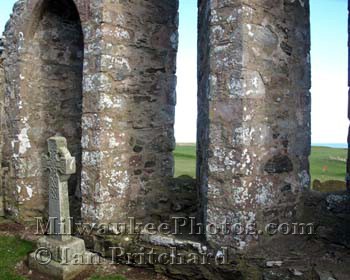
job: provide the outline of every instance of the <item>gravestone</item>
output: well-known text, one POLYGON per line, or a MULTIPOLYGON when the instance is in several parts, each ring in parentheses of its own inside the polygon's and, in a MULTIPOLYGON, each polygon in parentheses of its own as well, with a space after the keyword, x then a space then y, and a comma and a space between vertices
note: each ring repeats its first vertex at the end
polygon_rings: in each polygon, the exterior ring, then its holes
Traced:
POLYGON ((48 170, 49 180, 49 230, 48 235, 39 239, 37 243, 38 250, 30 254, 29 259, 29 267, 40 272, 48 275, 55 279, 71 279, 85 269, 88 264, 92 263, 94 255, 85 251, 85 245, 84 240, 71 236, 71 220, 69 211, 68 180, 70 176, 76 172, 75 158, 73 158, 67 148, 67 143, 65 137, 56 136, 48 139, 48 155, 43 158, 45 162, 44 167, 48 170))
POLYGON ((71 238, 71 221, 69 209, 68 180, 70 176, 76 172, 76 167, 75 158, 71 156, 67 148, 66 139, 62 137, 53 137, 48 140, 48 156, 45 156, 45 167, 49 172, 49 207, 50 227, 50 235, 59 240, 63 241, 71 238))

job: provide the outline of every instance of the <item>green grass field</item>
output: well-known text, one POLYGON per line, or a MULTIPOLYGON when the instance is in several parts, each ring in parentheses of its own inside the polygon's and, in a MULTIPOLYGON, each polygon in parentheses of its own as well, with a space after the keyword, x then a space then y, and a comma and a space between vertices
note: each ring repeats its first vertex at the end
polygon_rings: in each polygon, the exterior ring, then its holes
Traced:
POLYGON ((312 151, 310 159, 310 170, 312 181, 316 179, 321 180, 319 181, 336 180, 345 181, 346 169, 347 149, 332 148, 324 147, 312 147, 312 151))
MULTIPOLYGON (((346 149, 342 149, 323 147, 312 147, 312 153, 310 159, 310 169, 312 181, 316 179, 320 180, 321 182, 331 180, 338 180, 345 181, 345 176, 347 151, 346 149)), ((174 153, 175 159, 175 176, 177 177, 181 175, 188 175, 195 178, 196 154, 196 150, 195 145, 185 144, 187 145, 178 145, 174 153)))
POLYGON ((180 145, 178 144, 174 152, 175 166, 175 177, 177 177, 183 175, 187 175, 193 177, 195 177, 196 169, 196 147, 193 143, 193 145, 188 144, 184 145, 180 145))

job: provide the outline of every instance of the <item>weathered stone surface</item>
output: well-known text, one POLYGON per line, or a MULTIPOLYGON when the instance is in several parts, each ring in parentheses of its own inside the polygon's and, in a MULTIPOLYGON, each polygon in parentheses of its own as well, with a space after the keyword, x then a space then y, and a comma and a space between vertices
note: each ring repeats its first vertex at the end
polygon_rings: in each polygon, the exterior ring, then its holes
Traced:
MULTIPOLYGON (((142 253, 151 250, 157 257, 161 254, 170 254, 176 247, 176 252, 185 256, 191 253, 196 254, 201 253, 212 254, 208 259, 210 265, 187 264, 177 265, 166 263, 147 263, 148 266, 175 279, 292 279, 318 279, 322 275, 333 274, 336 279, 347 279, 350 274, 349 242, 349 238, 346 234, 349 230, 349 207, 345 210, 346 205, 349 206, 349 197, 346 193, 330 194, 325 194, 309 191, 305 191, 301 198, 301 206, 296 214, 297 222, 306 224, 312 221, 316 233, 304 235, 290 235, 268 236, 263 237, 264 241, 260 246, 252 246, 245 252, 230 247, 228 251, 228 261, 226 265, 216 265, 213 259, 218 252, 198 237, 189 239, 185 236, 164 235, 143 233, 130 238, 123 235, 114 235, 102 236, 97 234, 84 237, 94 241, 88 243, 89 247, 107 257, 112 257, 110 247, 122 247, 127 252, 135 252, 135 263, 137 263, 137 254, 142 247, 142 253), (332 212, 336 209, 342 209, 338 212, 332 212)), ((125 256, 117 257, 117 263, 127 263, 131 259, 127 260, 125 256)))
POLYGON ((277 155, 272 158, 265 164, 264 169, 267 173, 272 173, 270 174, 276 173, 280 173, 289 172, 293 171, 293 165, 291 161, 288 156, 281 155, 277 155))
POLYGON ((3 166, 8 166, 8 192, 5 198, 7 212, 18 219, 28 220, 45 212, 47 205, 44 200, 47 192, 47 182, 43 173, 41 154, 46 151, 46 139, 58 133, 67 138, 70 151, 77 161, 77 173, 68 181, 72 216, 89 221, 105 221, 122 220, 134 213, 140 213, 144 216, 152 217, 153 209, 149 204, 157 188, 166 189, 165 184, 174 172, 172 151, 176 145, 173 132, 175 105, 177 36, 178 19, 177 15, 178 1, 130 1, 44 0, 17 1, 5 31, 4 50, 5 59, 4 66, 6 79, 5 104, 7 119, 4 132, 5 142, 3 151, 4 161, 3 166))
POLYGON ((305 222, 313 221, 316 229, 316 236, 329 242, 332 243, 340 244, 348 248, 350 247, 350 238, 348 234, 350 227, 350 195, 346 192, 329 193, 312 192, 302 197, 301 205, 298 210, 298 222, 305 222))
MULTIPOLYGON (((2 57, 3 49, 3 45, 2 38, 0 38, 0 164, 3 161, 2 154, 4 142, 4 133, 3 129, 4 115, 4 104, 3 99, 4 101, 5 87, 5 78, 3 66, 3 55, 2 57)), ((4 194, 4 173, 5 173, 2 166, 0 166, 0 216, 4 216, 5 215, 4 194)))
MULTIPOLYGON (((59 262, 52 260, 49 265, 39 264, 35 258, 35 253, 30 253, 28 260, 28 264, 30 268, 50 277, 50 279, 65 280, 69 280, 74 279, 85 270, 88 268, 88 260, 94 260, 94 254, 90 253, 86 253, 83 257, 87 264, 65 264, 63 265, 59 262)), ((93 264, 93 262, 90 263, 93 264)))
POLYGON ((83 34, 78 13, 74 6, 73 2, 67 1, 60 2, 48 0, 34 6, 33 10, 27 8, 26 2, 20 1, 15 5, 12 18, 7 25, 5 33, 4 67, 6 77, 5 108, 6 119, 5 126, 5 136, 4 159, 10 170, 9 181, 10 188, 17 191, 8 192, 6 206, 9 213, 20 219, 29 219, 42 213, 47 204, 46 200, 48 188, 47 178, 43 174, 43 164, 42 155, 47 151, 46 139, 59 133, 68 139, 69 148, 77 160, 77 175, 72 176, 68 186, 71 200, 78 209, 71 209, 74 215, 79 215, 80 202, 79 191, 81 158, 82 75, 84 53, 83 48, 83 34))
POLYGON ((4 200, 3 196, 0 196, 0 217, 4 217, 5 215, 5 213, 4 208, 5 210, 4 204, 4 200))
POLYGON ((51 251, 52 260, 59 262, 71 262, 77 255, 85 252, 85 244, 83 239, 76 238, 69 235, 70 238, 64 241, 52 238, 51 236, 48 237, 44 236, 38 240, 37 245, 38 248, 45 248, 51 251))
MULTIPOLYGON (((310 150, 310 68, 309 5, 308 1, 230 1, 204 1, 199 1, 199 27, 198 134, 197 175, 199 179, 201 199, 201 211, 204 222, 218 224, 226 220, 230 223, 251 223, 266 224, 270 218, 283 222, 293 217, 300 193, 309 186, 308 161, 310 150), (287 194, 282 188, 289 185, 287 194)), ((225 244, 243 249, 257 241, 259 236, 208 236, 210 243, 225 244)))
POLYGON ((345 181, 335 180, 330 180, 322 182, 319 180, 315 179, 312 184, 312 189, 316 191, 325 192, 330 192, 345 191, 346 189, 346 183, 345 181))

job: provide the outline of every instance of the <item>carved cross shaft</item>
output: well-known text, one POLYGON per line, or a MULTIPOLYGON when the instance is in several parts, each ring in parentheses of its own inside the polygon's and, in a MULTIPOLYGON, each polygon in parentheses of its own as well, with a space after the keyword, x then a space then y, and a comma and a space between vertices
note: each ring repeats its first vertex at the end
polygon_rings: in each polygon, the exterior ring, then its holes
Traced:
POLYGON ((70 238, 71 228, 71 223, 69 209, 68 180, 71 174, 76 173, 76 167, 75 158, 71 156, 71 155, 67 148, 67 142, 64 137, 56 136, 48 139, 48 151, 49 155, 45 157, 45 168, 49 170, 49 213, 50 233, 55 239, 65 240, 70 238))

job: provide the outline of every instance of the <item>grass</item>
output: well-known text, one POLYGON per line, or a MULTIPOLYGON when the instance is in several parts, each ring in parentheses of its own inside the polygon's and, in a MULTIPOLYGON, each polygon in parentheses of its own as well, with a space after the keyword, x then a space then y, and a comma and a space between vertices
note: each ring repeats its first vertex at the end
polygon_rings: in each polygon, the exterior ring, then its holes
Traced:
POLYGON ((33 251, 34 245, 30 242, 21 240, 17 237, 4 236, 0 236, 0 254, 1 258, 0 263, 0 279, 15 280, 21 280, 26 278, 20 276, 15 273, 15 265, 22 260, 26 258, 27 254, 33 251))
MULTIPOLYGON (((33 243, 28 241, 22 240, 17 236, 0 236, 0 279, 13 280, 24 280, 28 278, 17 274, 15 268, 17 263, 25 259, 29 253, 33 251, 35 247, 33 243)), ((103 276, 95 275, 89 278, 91 280, 128 280, 123 276, 115 275, 103 276)))
POLYGON ((177 145, 175 152, 174 150, 175 166, 175 177, 177 177, 183 175, 187 175, 193 177, 195 177, 196 169, 196 146, 193 144, 186 144, 186 146, 184 145, 177 145))
POLYGON ((316 179, 320 180, 321 182, 331 180, 336 180, 345 181, 346 169, 347 149, 332 148, 326 147, 312 147, 312 153, 310 159, 310 170, 312 181, 316 179))
MULTIPOLYGON (((343 149, 324 147, 318 147, 314 146, 316 147, 312 147, 312 151, 310 159, 310 170, 312 181, 316 179, 320 180, 322 182, 330 180, 337 180, 344 181, 345 177, 347 150, 343 149)), ((185 145, 178 145, 174 153, 175 161, 175 176, 186 175, 193 177, 195 177, 196 161, 196 149, 194 144, 187 144, 185 145)))

